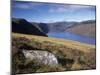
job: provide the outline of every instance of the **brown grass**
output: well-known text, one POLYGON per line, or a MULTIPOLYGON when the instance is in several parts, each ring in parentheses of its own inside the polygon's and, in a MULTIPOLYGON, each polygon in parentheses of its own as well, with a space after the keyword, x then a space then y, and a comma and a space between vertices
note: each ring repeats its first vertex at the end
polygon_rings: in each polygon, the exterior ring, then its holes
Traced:
POLYGON ((32 35, 28 35, 13 33, 12 36, 12 49, 13 61, 13 65, 14 73, 22 73, 26 72, 24 73, 37 72, 45 72, 60 71, 75 70, 88 69, 92 69, 96 68, 95 57, 95 46, 93 45, 86 44, 74 41, 68 40, 59 39, 46 37, 32 35), (37 66, 36 65, 35 63, 34 65, 33 62, 29 64, 29 65, 26 65, 25 65, 24 61, 24 57, 19 55, 20 54, 22 49, 31 50, 42 50, 40 51, 44 50, 48 51, 52 53, 57 57, 59 64, 57 67, 51 67, 47 69, 45 69, 49 66, 48 65, 44 65, 47 66, 45 67, 40 66, 44 64, 42 64, 37 66), (20 64, 21 68, 17 66, 19 66, 20 64), (22 68, 24 69, 22 72, 22 68), (32 68, 32 65, 33 63, 33 67, 32 68), (30 65, 31 65, 31 66, 28 66, 30 65), (26 68, 27 67, 29 68, 26 68))

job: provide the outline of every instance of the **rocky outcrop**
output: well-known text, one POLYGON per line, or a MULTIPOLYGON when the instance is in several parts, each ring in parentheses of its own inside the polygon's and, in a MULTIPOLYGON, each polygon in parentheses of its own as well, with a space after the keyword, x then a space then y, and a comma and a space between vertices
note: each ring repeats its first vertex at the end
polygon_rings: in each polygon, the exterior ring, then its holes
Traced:
POLYGON ((51 53, 47 51, 43 51, 33 50, 23 50, 22 52, 24 55, 26 59, 26 61, 31 62, 32 61, 37 64, 41 64, 53 66, 51 65, 57 65, 58 63, 57 59, 54 54, 51 53))

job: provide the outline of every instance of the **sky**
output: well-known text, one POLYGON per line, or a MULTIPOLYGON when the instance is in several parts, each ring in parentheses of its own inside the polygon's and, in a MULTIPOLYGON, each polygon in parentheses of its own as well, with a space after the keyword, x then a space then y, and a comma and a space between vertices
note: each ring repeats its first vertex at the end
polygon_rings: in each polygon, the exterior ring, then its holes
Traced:
POLYGON ((15 18, 23 18, 29 21, 30 22, 43 22, 47 23, 50 22, 48 23, 52 22, 65 21, 76 21, 78 22, 86 20, 90 20, 95 19, 96 9, 96 7, 95 6, 83 5, 78 5, 68 4, 64 4, 48 3, 32 2, 15 1, 14 2, 13 0, 12 7, 12 17, 15 18))

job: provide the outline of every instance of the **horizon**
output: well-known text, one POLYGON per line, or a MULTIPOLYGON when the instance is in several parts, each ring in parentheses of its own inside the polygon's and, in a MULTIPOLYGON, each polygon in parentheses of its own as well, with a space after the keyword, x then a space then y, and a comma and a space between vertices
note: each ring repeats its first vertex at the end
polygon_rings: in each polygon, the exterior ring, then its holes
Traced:
POLYGON ((13 1, 12 6, 12 17, 17 18, 21 18, 25 19, 30 22, 34 22, 47 23, 60 22, 64 21, 65 22, 80 22, 90 20, 96 20, 96 6, 86 5, 82 5, 68 4, 52 3, 36 2, 27 2, 17 1, 13 1))
POLYGON ((40 23, 51 23, 64 22, 77 22, 81 23, 79 22, 91 21, 96 21, 96 19, 85 20, 81 21, 61 21, 49 22, 42 22, 30 21, 26 20, 28 19, 20 18, 12 17, 13 20, 13 18, 18 19, 23 19, 29 22, 40 23))

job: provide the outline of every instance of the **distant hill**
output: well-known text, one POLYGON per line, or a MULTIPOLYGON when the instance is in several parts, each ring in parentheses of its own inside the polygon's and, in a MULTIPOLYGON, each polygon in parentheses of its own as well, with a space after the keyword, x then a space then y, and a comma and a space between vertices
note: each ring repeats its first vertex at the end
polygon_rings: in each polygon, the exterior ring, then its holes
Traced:
POLYGON ((46 36, 47 33, 52 32, 70 32, 85 36, 87 36, 95 38, 96 32, 95 33, 96 29, 96 21, 94 20, 90 20, 79 22, 70 22, 64 21, 60 22, 46 23, 31 22, 28 22, 24 19, 13 18, 12 21, 12 31, 15 32, 28 34, 37 35, 46 36))
POLYGON ((49 28, 49 32, 70 32, 75 33, 81 35, 95 38, 96 34, 95 30, 96 32, 96 21, 94 20, 85 20, 87 21, 77 22, 66 22, 68 21, 64 22, 65 21, 59 22, 49 23, 47 24, 49 28))
POLYGON ((95 38, 96 34, 96 21, 94 20, 87 20, 89 21, 84 21, 79 23, 79 24, 76 25, 66 29, 66 31, 76 33, 80 35, 82 35, 95 38))
POLYGON ((72 26, 77 24, 79 22, 67 22, 64 21, 60 22, 48 23, 48 26, 50 31, 59 32, 63 32, 68 28, 72 27, 72 26))
POLYGON ((17 18, 12 18, 12 32, 20 33, 27 34, 36 35, 43 36, 47 36, 43 31, 42 33, 42 29, 41 31, 36 25, 30 23, 24 19, 19 18, 21 19, 17 18))

